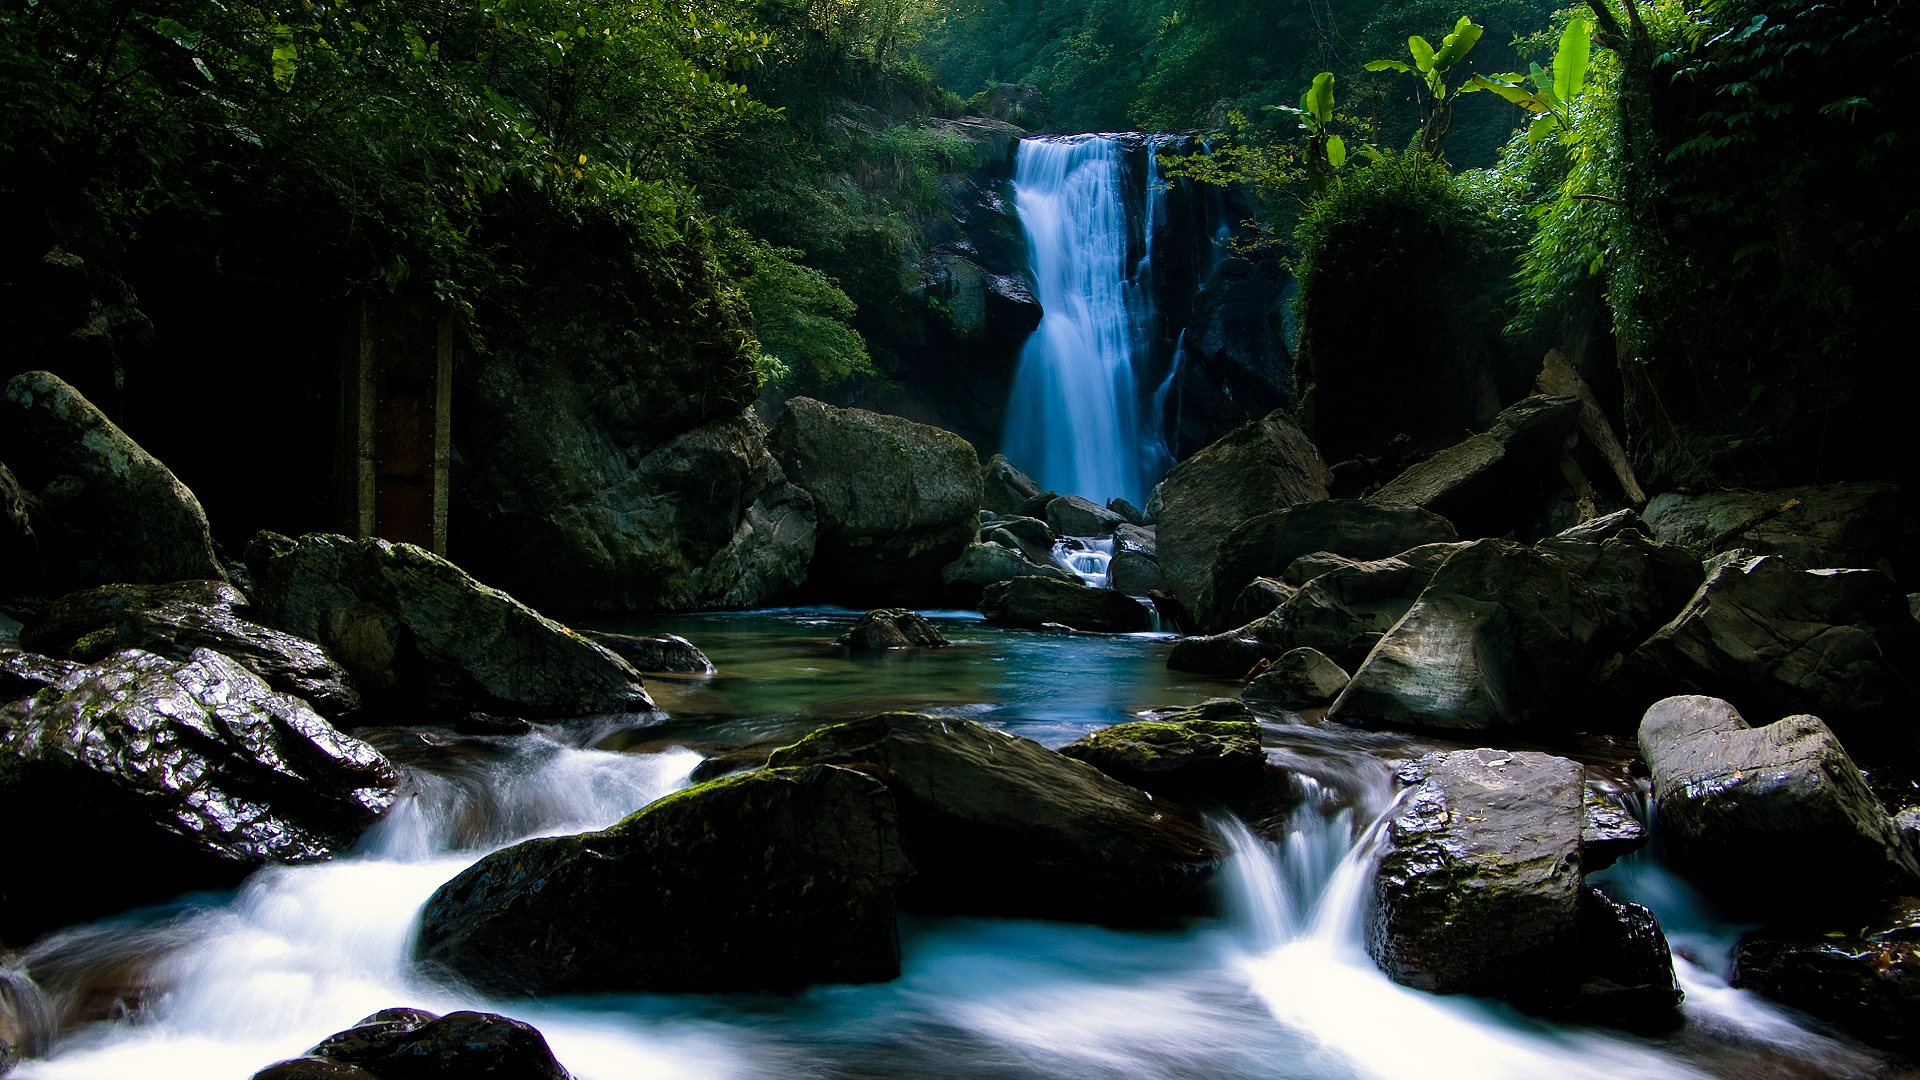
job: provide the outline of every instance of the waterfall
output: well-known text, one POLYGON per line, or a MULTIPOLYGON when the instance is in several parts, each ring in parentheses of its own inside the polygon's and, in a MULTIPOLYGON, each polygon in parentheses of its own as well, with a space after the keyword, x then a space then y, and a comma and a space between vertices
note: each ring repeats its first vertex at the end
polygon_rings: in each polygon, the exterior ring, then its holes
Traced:
POLYGON ((1121 143, 1113 136, 1025 139, 1017 149, 1015 193, 1044 317, 1022 350, 1007 414, 1003 451, 1046 488, 1103 502, 1117 496, 1143 506, 1148 485, 1147 462, 1153 451, 1143 437, 1142 406, 1132 363, 1140 324, 1133 312, 1142 302, 1129 303, 1128 230, 1121 180, 1121 143))

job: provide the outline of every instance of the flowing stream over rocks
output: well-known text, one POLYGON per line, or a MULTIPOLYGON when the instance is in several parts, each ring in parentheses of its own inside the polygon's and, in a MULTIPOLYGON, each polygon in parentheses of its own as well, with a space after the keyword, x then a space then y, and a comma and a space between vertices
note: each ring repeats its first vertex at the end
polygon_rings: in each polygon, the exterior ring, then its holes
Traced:
POLYGON ((1228 848, 1216 915, 1152 932, 1010 919, 902 917, 903 976, 886 985, 818 987, 792 996, 613 995, 497 1002, 425 981, 408 959, 416 914, 431 892, 483 855, 522 838, 597 829, 690 782, 704 745, 782 743, 824 722, 896 707, 968 716, 1054 746, 1149 709, 1234 693, 1238 684, 1166 670, 1166 635, 1072 637, 989 626, 970 614, 933 613, 953 648, 858 655, 828 645, 854 613, 811 609, 648 619, 607 628, 685 634, 712 656, 719 674, 648 677, 668 721, 644 729, 545 727, 522 737, 452 737, 443 729, 370 731, 369 737, 407 770, 414 790, 346 859, 260 871, 231 894, 188 896, 170 906, 62 931, 27 950, 29 969, 62 972, 66 983, 146 988, 124 997, 120 1017, 80 1027, 13 1075, 38 1080, 240 1080, 383 1007, 496 1010, 539 1027, 564 1065, 583 1080, 635 1078, 1266 1078, 1485 1078, 1890 1077, 1904 1075, 1883 1057, 1836 1038, 1718 977, 1737 931, 1663 870, 1651 848, 1594 877, 1623 898, 1653 906, 1673 941, 1687 1000, 1680 1030, 1650 1037, 1545 1022, 1483 1000, 1424 994, 1395 985, 1368 960, 1362 939, 1381 816, 1394 802, 1396 764, 1438 744, 1322 724, 1315 714, 1270 713, 1261 724, 1268 761, 1287 770, 1293 808, 1258 832, 1224 813, 1210 819, 1228 848))

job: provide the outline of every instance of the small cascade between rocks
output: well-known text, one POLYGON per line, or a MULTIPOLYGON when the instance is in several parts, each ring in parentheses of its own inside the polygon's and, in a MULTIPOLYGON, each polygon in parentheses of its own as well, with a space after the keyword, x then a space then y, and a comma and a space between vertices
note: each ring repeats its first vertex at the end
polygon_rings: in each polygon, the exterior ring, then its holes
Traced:
POLYGON ((1110 537, 1065 537, 1056 542, 1052 555, 1055 563, 1079 576, 1092 588, 1106 588, 1109 581, 1109 570, 1114 552, 1114 540, 1110 537))
MULTIPOLYGON (((1146 424, 1133 361, 1151 315, 1137 277, 1142 267, 1128 265, 1129 231, 1122 182, 1122 147, 1118 137, 1104 135, 1025 139, 1017 150, 1015 192, 1043 316, 1022 350, 1006 417, 1004 452, 1047 489, 1104 502, 1117 496, 1143 506, 1158 442, 1145 437, 1146 424)), ((1150 272, 1150 250, 1140 262, 1150 272)))

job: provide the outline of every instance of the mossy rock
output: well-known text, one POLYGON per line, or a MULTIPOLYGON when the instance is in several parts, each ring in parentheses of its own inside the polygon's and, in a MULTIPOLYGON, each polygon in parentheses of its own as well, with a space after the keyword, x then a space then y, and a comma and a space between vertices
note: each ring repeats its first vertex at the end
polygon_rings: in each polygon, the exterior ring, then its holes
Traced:
POLYGON ((1256 787, 1265 773, 1266 760, 1257 723, 1247 706, 1229 699, 1214 699, 1164 718, 1121 723, 1091 734, 1060 748, 1060 754, 1085 762, 1120 781, 1152 791, 1233 799, 1256 787))

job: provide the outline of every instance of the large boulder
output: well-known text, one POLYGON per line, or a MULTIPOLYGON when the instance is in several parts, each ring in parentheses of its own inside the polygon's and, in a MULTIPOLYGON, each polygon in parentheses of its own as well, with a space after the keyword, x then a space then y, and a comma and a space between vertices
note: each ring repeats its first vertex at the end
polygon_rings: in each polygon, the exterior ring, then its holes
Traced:
POLYGON ((1655 703, 1641 720, 1639 744, 1652 776, 1652 793, 1670 863, 1731 914, 1805 923, 1849 910, 1891 890, 1920 888, 1920 863, 1837 739, 1820 719, 1802 714, 1752 729, 1729 702, 1705 696, 1675 696, 1655 703))
POLYGON ((1600 543, 1580 539, 1528 548, 1503 540, 1485 539, 1464 545, 1447 559, 1410 609, 1368 655, 1328 714, 1346 722, 1439 729, 1482 729, 1556 719, 1571 720, 1612 659, 1681 602, 1693 559, 1629 530, 1600 543))
POLYGON ((1204 629, 1219 631, 1235 625, 1226 621, 1228 607, 1244 587, 1259 577, 1277 577, 1302 556, 1322 551, 1357 560, 1379 560, 1422 545, 1456 541, 1455 529, 1445 519, 1415 507, 1390 505, 1353 500, 1312 502, 1255 516, 1232 528, 1219 543, 1208 583, 1188 608, 1204 629))
POLYGON ((886 981, 900 973, 894 897, 908 873, 893 796, 886 785, 863 772, 828 765, 770 769, 721 779, 663 798, 602 832, 530 840, 487 856, 438 889, 422 909, 416 957, 492 996, 535 996, 606 991, 687 992, 790 990, 817 983, 886 981))
POLYGON ((1403 618, 1445 562, 1465 544, 1437 542, 1406 550, 1388 558, 1362 561, 1341 560, 1332 566, 1314 556, 1305 556, 1287 569, 1282 580, 1298 580, 1300 590, 1284 605, 1252 630, 1252 635, 1290 648, 1312 648, 1322 653, 1349 672, 1358 668, 1376 643, 1403 618))
POLYGON ((1778 557, 1800 567, 1880 568, 1905 552, 1899 487, 1890 483, 1871 481, 1762 491, 1721 491, 1690 495, 1671 491, 1652 498, 1642 515, 1653 538, 1716 553, 1737 548, 1778 557))
POLYGON ((1011 626, 1036 627, 1052 622, 1085 631, 1127 633, 1149 630, 1151 623, 1150 610, 1126 594, 1108 589, 1090 589, 1083 585, 1041 577, 1021 577, 985 587, 979 608, 989 621, 1011 626))
POLYGON ((1367 929, 1367 949, 1385 973, 1402 984, 1430 991, 1497 997, 1531 1010, 1580 1013, 1585 1018, 1615 1023, 1623 1015, 1670 1009, 1680 1000, 1663 940, 1646 910, 1583 897, 1581 847, 1585 782, 1580 764, 1542 753, 1478 749, 1432 753, 1407 766, 1400 778, 1415 787, 1388 817, 1386 845, 1374 882, 1374 914, 1367 929), (1638 941, 1640 957, 1622 956, 1617 945, 1638 941))
POLYGON ((917 874, 902 894, 904 903, 931 912, 1127 923, 1191 910, 1199 903, 1223 853, 1199 815, 1175 802, 1159 800, 1034 742, 958 718, 892 713, 825 728, 770 756, 773 767, 828 763, 875 766, 900 800, 901 831, 917 874))
POLYGON ((32 519, 39 553, 56 586, 65 590, 115 582, 160 583, 189 579, 225 579, 225 573, 214 553, 206 515, 191 491, 74 388, 46 371, 31 371, 13 377, 0 395, 0 456, 25 492, 32 492, 39 509, 32 519))
POLYGON ((336 731, 300 700, 278 693, 233 660, 204 649, 179 662, 132 649, 71 673, 30 699, 12 729, 0 731, 0 820, 35 823, 11 834, 8 875, 0 880, 0 938, 10 940, 198 888, 227 887, 265 862, 313 862, 349 848, 393 803, 402 780, 393 766, 371 747, 336 731))
POLYGON ((624 660, 638 672, 664 672, 710 674, 718 669, 699 648, 685 638, 672 634, 641 636, 577 629, 576 634, 604 647, 624 660))
POLYGON ((370 707, 463 713, 475 709, 532 717, 560 717, 653 710, 635 669, 607 649, 573 633, 501 591, 480 584, 455 565, 413 545, 314 533, 296 540, 264 531, 247 548, 248 565, 255 581, 253 616, 271 627, 317 642, 353 674, 370 707))
POLYGON ((986 587, 1024 577, 1047 578, 1075 586, 1084 584, 1077 575, 1052 563, 1038 564, 1030 561, 1019 552, 997 542, 969 544, 957 559, 941 569, 941 579, 954 601, 972 606, 978 605, 986 587))
POLYGON ((274 690, 300 697, 325 717, 337 722, 350 718, 362 704, 350 674, 312 641, 253 623, 244 617, 249 605, 243 593, 225 582, 205 580, 155 585, 107 585, 62 596, 46 608, 21 634, 22 647, 53 657, 84 664, 94 663, 127 648, 139 649, 182 662, 196 649, 203 648, 225 655, 264 680, 274 690))
POLYGON ((802 396, 787 400, 770 438, 771 449, 788 476, 814 498, 819 530, 815 557, 810 572, 811 590, 843 601, 911 603, 940 597, 939 570, 956 559, 978 536, 983 483, 973 446, 953 433, 893 416, 831 406, 802 396))
POLYGON ((1229 699, 1215 699, 1193 707, 1107 727, 1059 748, 1058 753, 1084 762, 1120 781, 1155 793, 1204 796, 1226 801, 1246 794, 1265 777, 1267 758, 1261 746, 1259 724, 1247 706, 1229 699))
POLYGON ((1909 896, 1840 933, 1764 930, 1744 937, 1736 950, 1731 981, 1734 986, 1755 990, 1781 1003, 1836 1024, 1869 1041, 1911 1055, 1920 1036, 1920 903, 1909 896))
POLYGON ((1262 514, 1300 504, 1326 500, 1330 474, 1314 445, 1278 410, 1231 433, 1173 467, 1158 490, 1157 532, 1160 567, 1174 595, 1190 608, 1212 580, 1214 558, 1223 538, 1241 523, 1262 514))
POLYGON ((1909 737, 1914 730, 1910 715, 1920 698, 1908 676, 1915 661, 1917 627, 1901 589, 1878 570, 1798 570, 1778 557, 1737 554, 1720 559, 1682 610, 1631 652, 1606 686, 1619 703, 1635 710, 1669 695, 1702 694, 1723 698, 1756 715, 1815 714, 1846 730, 1909 737))
POLYGON ((1351 680, 1350 675, 1336 663, 1315 649, 1300 646, 1287 651, 1274 660, 1269 668, 1251 681, 1241 692, 1242 701, 1285 707, 1309 707, 1326 705, 1333 701, 1351 680))
POLYGON ((1423 507, 1450 520, 1465 537, 1499 536, 1511 530, 1532 508, 1515 494, 1528 488, 1540 475, 1559 473, 1559 456, 1580 421, 1580 398, 1569 395, 1528 397, 1500 412, 1489 428, 1414 465, 1367 498, 1369 502, 1423 507))
POLYGON ((1129 523, 1116 527, 1113 538, 1114 548, 1108 569, 1110 588, 1131 596, 1146 596, 1155 591, 1164 591, 1167 582, 1159 564, 1156 528, 1152 526, 1140 526, 1129 523))
POLYGON ((524 402, 489 401, 486 419, 461 425, 466 464, 455 491, 486 492, 486 498, 465 498, 458 508, 463 525, 455 538, 456 554, 478 574, 547 611, 675 611, 756 606, 791 591, 805 580, 816 542, 812 499, 790 482, 766 447, 765 431, 752 412, 713 419, 662 441, 623 436, 639 419, 600 415, 609 405, 572 400, 584 388, 562 385, 536 388, 524 402))
POLYGON ((982 509, 999 514, 1017 514, 1025 503, 1041 493, 1038 483, 1002 454, 995 454, 982 468, 983 495, 982 509))
POLYGON ((1105 537, 1113 534, 1117 527, 1129 523, 1123 516, 1077 495, 1061 495, 1047 503, 1044 512, 1047 523, 1057 535, 1083 537, 1105 537))
POLYGON ((571 1074, 556 1060, 542 1034, 529 1024, 498 1014, 464 1011, 438 1016, 417 1008, 384 1009, 323 1040, 300 1058, 276 1063, 255 1074, 252 1080, 450 1080, 571 1080, 571 1074))
POLYGON ((894 608, 867 611, 833 643, 857 651, 879 651, 898 648, 923 647, 942 647, 950 644, 938 628, 921 615, 906 609, 894 608))

